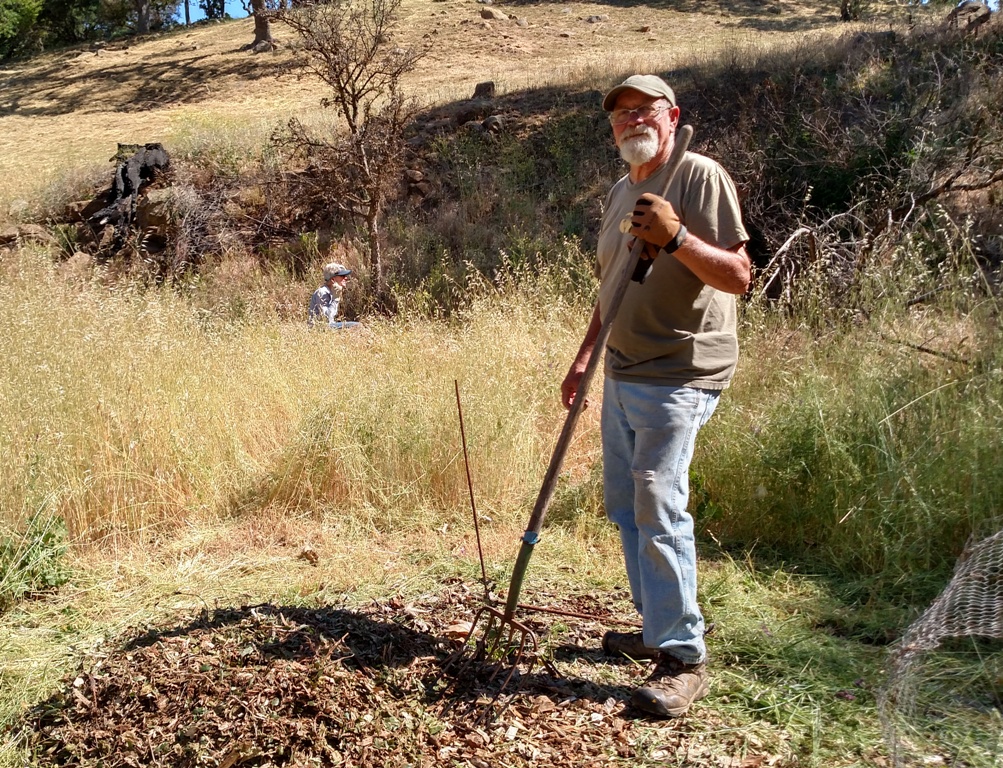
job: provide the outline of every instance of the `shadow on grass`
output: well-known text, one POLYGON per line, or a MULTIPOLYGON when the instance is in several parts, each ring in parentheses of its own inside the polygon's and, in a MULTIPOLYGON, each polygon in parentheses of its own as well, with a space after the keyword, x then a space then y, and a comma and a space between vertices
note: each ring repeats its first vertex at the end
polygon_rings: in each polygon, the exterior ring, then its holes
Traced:
POLYGON ((0 117, 11 115, 29 117, 101 112, 136 112, 150 109, 197 103, 211 96, 214 84, 221 79, 235 77, 248 81, 271 78, 290 71, 292 67, 287 58, 271 54, 255 54, 237 49, 230 52, 233 56, 220 61, 212 54, 193 54, 187 57, 175 51, 134 57, 130 50, 120 52, 104 66, 77 71, 73 63, 90 55, 87 51, 66 53, 44 68, 30 67, 22 73, 0 70, 0 117))

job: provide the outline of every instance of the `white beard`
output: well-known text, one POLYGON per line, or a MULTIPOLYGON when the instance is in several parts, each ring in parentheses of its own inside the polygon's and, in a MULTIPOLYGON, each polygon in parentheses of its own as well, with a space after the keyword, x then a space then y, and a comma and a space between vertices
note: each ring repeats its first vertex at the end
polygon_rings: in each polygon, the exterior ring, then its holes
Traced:
POLYGON ((629 137, 621 138, 619 149, 621 156, 625 162, 632 166, 640 166, 652 160, 658 152, 658 137, 655 131, 644 126, 635 134, 629 137))

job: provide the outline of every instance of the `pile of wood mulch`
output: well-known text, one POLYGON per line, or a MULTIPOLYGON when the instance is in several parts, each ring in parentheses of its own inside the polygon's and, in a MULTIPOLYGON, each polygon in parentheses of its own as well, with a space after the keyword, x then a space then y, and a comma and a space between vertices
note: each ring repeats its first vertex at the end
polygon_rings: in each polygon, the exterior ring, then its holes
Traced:
MULTIPOLYGON (((362 607, 285 607, 270 604, 205 612, 173 627, 136 632, 86 659, 62 690, 30 712, 24 725, 38 763, 46 765, 116 768, 127 766, 383 766, 387 767, 573 765, 582 768, 638 759, 638 715, 625 705, 631 689, 647 671, 646 667, 605 658, 598 649, 604 623, 536 614, 530 620, 552 665, 523 666, 497 698, 501 678, 487 661, 459 668, 446 662, 458 646, 457 625, 470 620, 480 601, 448 585, 443 592, 411 601, 395 599, 362 607)), ((548 600, 550 608, 610 616, 628 603, 582 596, 548 600)), ((670 754, 685 746, 686 721, 677 721, 660 732, 660 749, 670 754)))

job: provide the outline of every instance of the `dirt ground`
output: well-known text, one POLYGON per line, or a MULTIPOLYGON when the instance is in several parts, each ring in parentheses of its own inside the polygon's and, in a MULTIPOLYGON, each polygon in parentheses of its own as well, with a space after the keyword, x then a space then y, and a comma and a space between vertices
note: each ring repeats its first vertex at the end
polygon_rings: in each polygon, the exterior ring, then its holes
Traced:
MULTIPOLYGON (((193 126, 199 127, 270 126, 316 110, 325 91, 318 82, 296 74, 293 31, 277 26, 276 35, 282 45, 276 53, 254 54, 242 49, 253 37, 250 18, 221 23, 203 24, 127 43, 65 50, 0 68, 0 218, 11 216, 42 187, 60 181, 72 168, 103 163, 115 153, 116 143, 169 142, 193 126)), ((629 71, 663 71, 696 58, 789 41, 794 37, 840 29, 836 3, 801 3, 790 0, 740 0, 731 3, 682 0, 675 2, 501 2, 489 6, 475 0, 403 0, 399 44, 428 46, 428 53, 410 79, 411 92, 430 105, 470 97, 477 82, 493 80, 500 93, 565 82, 602 88, 629 71), (510 14, 508 21, 484 20, 480 13, 489 7, 510 14)))

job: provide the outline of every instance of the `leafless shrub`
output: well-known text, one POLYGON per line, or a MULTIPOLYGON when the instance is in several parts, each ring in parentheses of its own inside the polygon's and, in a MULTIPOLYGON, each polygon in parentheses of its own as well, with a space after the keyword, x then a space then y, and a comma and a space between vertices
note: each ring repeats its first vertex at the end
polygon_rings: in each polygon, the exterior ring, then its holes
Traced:
POLYGON ((381 246, 381 219, 387 203, 399 189, 404 153, 404 131, 416 112, 416 104, 404 94, 400 79, 413 68, 425 51, 398 47, 392 40, 400 0, 363 0, 354 4, 341 0, 330 4, 304 4, 280 13, 278 18, 299 34, 302 65, 329 86, 333 94, 322 105, 334 109, 338 122, 322 135, 294 119, 274 137, 275 143, 300 159, 303 168, 289 181, 292 189, 308 206, 328 208, 363 226, 368 246, 370 278, 377 294, 382 294, 386 285, 385 265, 381 246))
POLYGON ((176 277, 198 266, 204 255, 212 249, 210 222, 218 209, 190 184, 176 186, 171 206, 176 232, 171 251, 170 274, 176 277))

